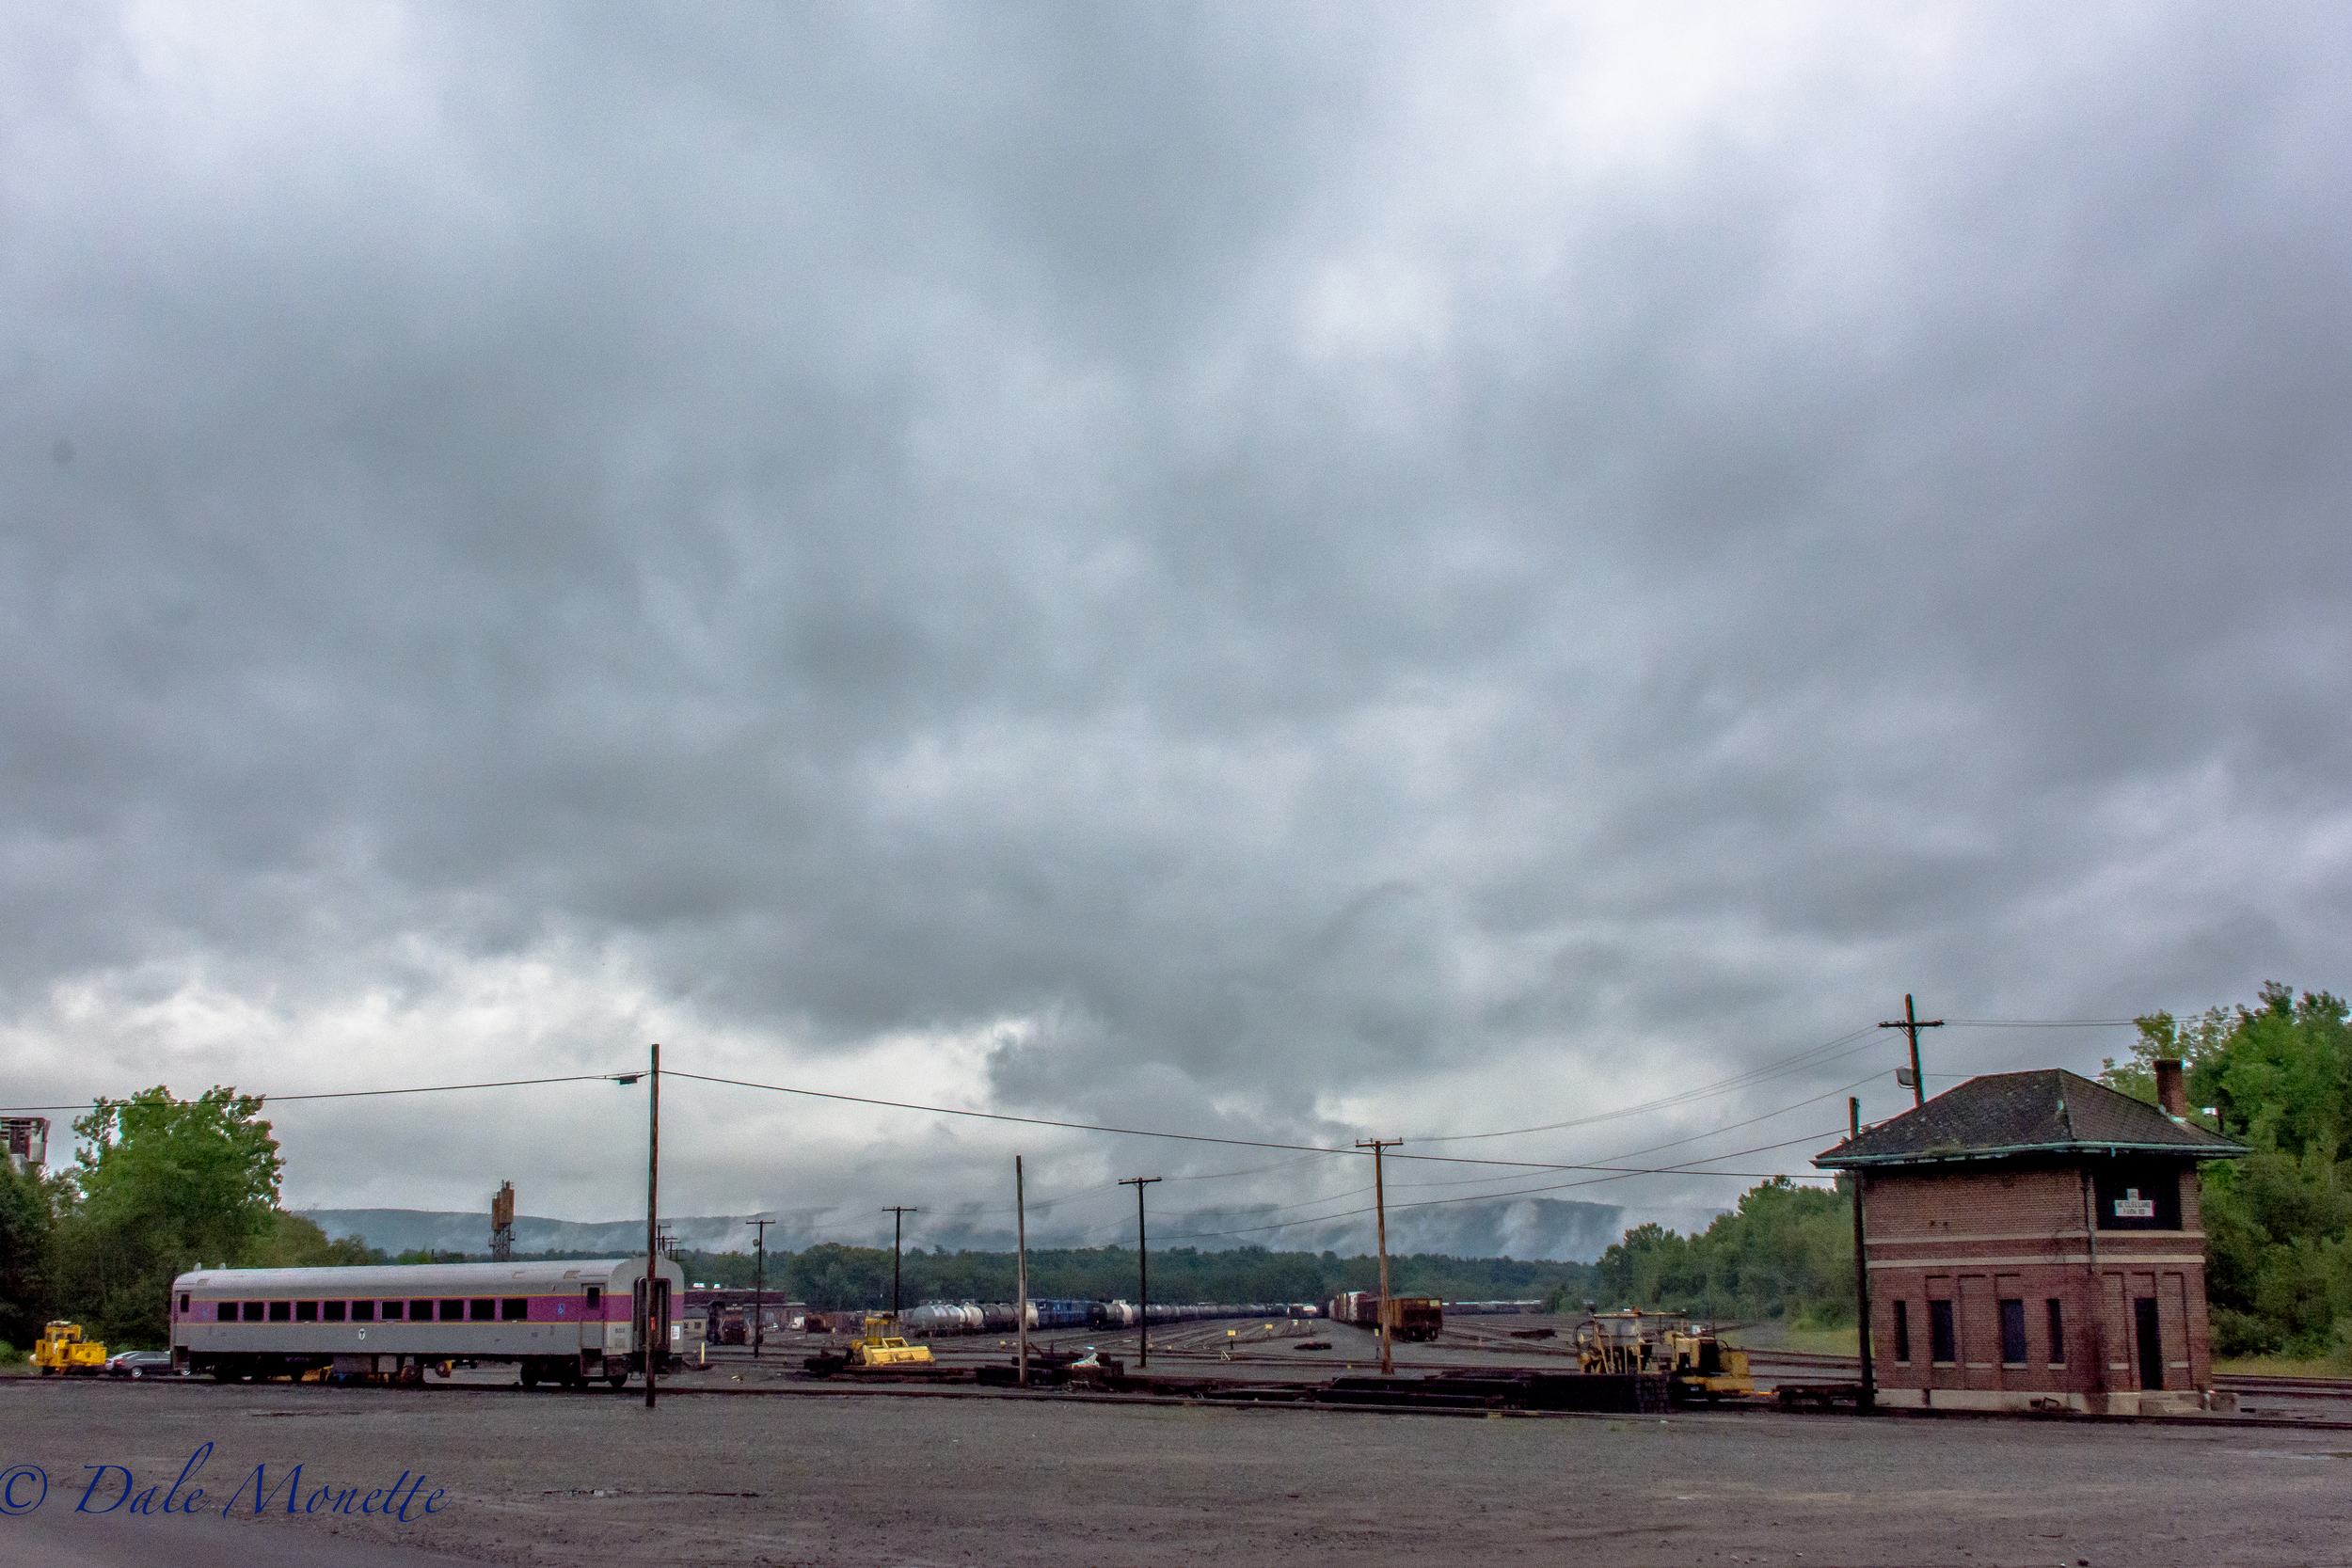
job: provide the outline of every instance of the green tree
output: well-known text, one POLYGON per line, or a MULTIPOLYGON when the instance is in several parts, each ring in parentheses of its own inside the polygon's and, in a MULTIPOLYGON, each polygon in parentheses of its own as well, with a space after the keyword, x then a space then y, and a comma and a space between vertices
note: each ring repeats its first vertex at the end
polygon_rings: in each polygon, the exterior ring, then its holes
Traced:
POLYGON ((37 1174, 17 1171, 9 1162, 0 1158, 0 1340, 20 1351, 31 1345, 50 1313, 50 1255, 55 1214, 53 1190, 37 1174))
POLYGON ((255 1241, 243 1259, 246 1267, 337 1267, 389 1262, 389 1258, 382 1250, 370 1247, 361 1236, 330 1239, 313 1220, 280 1209, 272 1212, 268 1228, 255 1241))
POLYGON ((71 1176, 72 1202, 57 1223, 51 1281, 58 1305, 110 1344, 159 1344, 165 1336, 167 1293, 173 1275, 200 1263, 243 1264, 273 1232, 282 1162, 259 1099, 218 1086, 193 1100, 179 1100, 162 1085, 120 1101, 102 1100, 73 1126, 83 1145, 71 1176))
POLYGON ((1769 1317, 1800 1320, 1829 1327, 1851 1323, 1854 1315, 1850 1201, 1842 1191, 1799 1186, 1778 1176, 1742 1194, 1736 1210, 1718 1216, 1704 1232, 1686 1237, 1652 1223, 1636 1227, 1609 1248, 1595 1268, 1601 1306, 1684 1309, 1712 1319, 1769 1317))
POLYGON ((2153 1062, 2167 1056, 2184 1061, 2191 1106, 2215 1112, 2200 1118, 2252 1150, 2245 1160, 2209 1163, 2201 1168, 2208 1296, 2216 1350, 2222 1354, 2346 1354, 2352 1337, 2352 1175, 2344 1157, 2352 1148, 2352 1030, 2345 1002, 2325 991, 2297 993, 2275 981, 2261 987, 2258 1006, 2215 1007, 2185 1023, 2163 1012, 2142 1018, 2132 1061, 2106 1063, 2104 1083, 2153 1103, 2153 1062))

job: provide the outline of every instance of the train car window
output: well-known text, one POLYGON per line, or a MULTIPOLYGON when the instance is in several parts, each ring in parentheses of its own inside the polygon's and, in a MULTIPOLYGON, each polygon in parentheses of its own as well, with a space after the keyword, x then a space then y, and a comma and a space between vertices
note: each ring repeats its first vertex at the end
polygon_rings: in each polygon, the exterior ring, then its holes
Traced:
POLYGON ((376 1303, 373 1300, 354 1300, 351 1304, 350 1311, 351 1321, 362 1323, 374 1321, 376 1303))
POLYGON ((291 1321, 293 1303, 281 1300, 267 1303, 267 1320, 273 1323, 291 1321))
POLYGON ((465 1302, 457 1299, 445 1299, 440 1302, 439 1320, 443 1322, 463 1322, 465 1314, 465 1302))
POLYGON ((346 1302, 339 1300, 331 1300, 324 1303, 322 1308, 323 1322, 339 1323, 346 1320, 346 1302))
POLYGON ((189 1293, 182 1293, 180 1297, 179 1307, 181 1313, 184 1315, 190 1311, 191 1297, 189 1293))
POLYGON ((259 1301, 249 1301, 243 1304, 243 1322, 255 1323, 263 1321, 266 1304, 259 1301))
POLYGON ((487 1298, 475 1298, 470 1303, 470 1319, 475 1322, 496 1322, 497 1315, 495 1299, 487 1298))
POLYGON ((528 1321, 528 1298, 503 1298, 500 1304, 500 1319, 506 1322, 528 1321))
POLYGON ((418 1300, 410 1302, 409 1318, 411 1322, 431 1322, 435 1315, 435 1303, 430 1300, 418 1300))
POLYGON ((318 1322, 320 1303, 314 1301, 305 1300, 294 1303, 294 1319, 298 1322, 318 1322))
POLYGON ((585 1306, 589 1311, 594 1312, 600 1308, 602 1291, 600 1287, 591 1285, 586 1289, 585 1306))

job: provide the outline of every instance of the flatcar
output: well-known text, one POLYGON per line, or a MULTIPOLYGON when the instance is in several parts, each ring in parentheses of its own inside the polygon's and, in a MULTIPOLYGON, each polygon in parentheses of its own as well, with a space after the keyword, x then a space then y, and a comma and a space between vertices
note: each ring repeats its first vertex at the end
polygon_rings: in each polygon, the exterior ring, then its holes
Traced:
POLYGON ((549 1382, 578 1386, 599 1377, 615 1388, 644 1370, 649 1343, 661 1369, 672 1365, 684 1334, 671 1304, 684 1302, 684 1271, 667 1259, 660 1260, 649 1294, 644 1259, 279 1269, 198 1269, 175 1278, 168 1308, 174 1368, 227 1381, 294 1375, 315 1370, 369 1380, 418 1381, 426 1368, 456 1361, 516 1363, 525 1386, 549 1382))

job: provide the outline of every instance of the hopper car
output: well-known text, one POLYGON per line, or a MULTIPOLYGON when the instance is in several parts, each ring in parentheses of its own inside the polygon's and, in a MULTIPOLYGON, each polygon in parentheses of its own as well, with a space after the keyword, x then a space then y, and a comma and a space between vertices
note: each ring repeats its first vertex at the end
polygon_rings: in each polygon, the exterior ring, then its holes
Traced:
POLYGON ((684 1298, 684 1271, 660 1259, 647 1291, 646 1259, 641 1257, 614 1259, 278 1269, 197 1269, 174 1279, 168 1312, 173 1367, 227 1381, 300 1375, 315 1371, 357 1381, 418 1381, 426 1369, 460 1361, 516 1364, 524 1386, 547 1382, 575 1386, 600 1379, 615 1388, 644 1370, 649 1351, 659 1370, 675 1364, 684 1327, 672 1306, 684 1298))

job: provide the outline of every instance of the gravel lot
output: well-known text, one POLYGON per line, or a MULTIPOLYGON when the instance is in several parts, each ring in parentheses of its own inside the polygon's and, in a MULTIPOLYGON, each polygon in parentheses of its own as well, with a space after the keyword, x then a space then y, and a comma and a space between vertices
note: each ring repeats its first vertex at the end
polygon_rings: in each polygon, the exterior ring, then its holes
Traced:
MULTIPOLYGON (((649 1414, 639 1392, 564 1393, 451 1385, 416 1390, 16 1380, 0 1383, 0 1466, 40 1465, 49 1479, 46 1503, 0 1520, 8 1561, 390 1565, 435 1556, 501 1563, 1166 1563, 1342 1553, 1350 1564, 1526 1561, 2037 1564, 2301 1563, 2352 1560, 2352 1433, 1730 1414, 1670 1418, 1464 1418, 1074 1402, 938 1392, 673 1393, 649 1414), (158 1505, 192 1452, 211 1442, 196 1514, 130 1515, 150 1485, 158 1505), (250 1514, 250 1478, 258 1464, 273 1485, 297 1462, 312 1513, 250 1514), (103 1514, 73 1512, 95 1464, 124 1465, 136 1479, 131 1503, 103 1514), (425 1478, 406 1522, 355 1510, 404 1472, 425 1478), (219 1509, 243 1485, 233 1522, 219 1509), (328 1512, 346 1487, 354 1513, 328 1512)), ((89 1505, 101 1509, 123 1490, 110 1471, 89 1505)))

